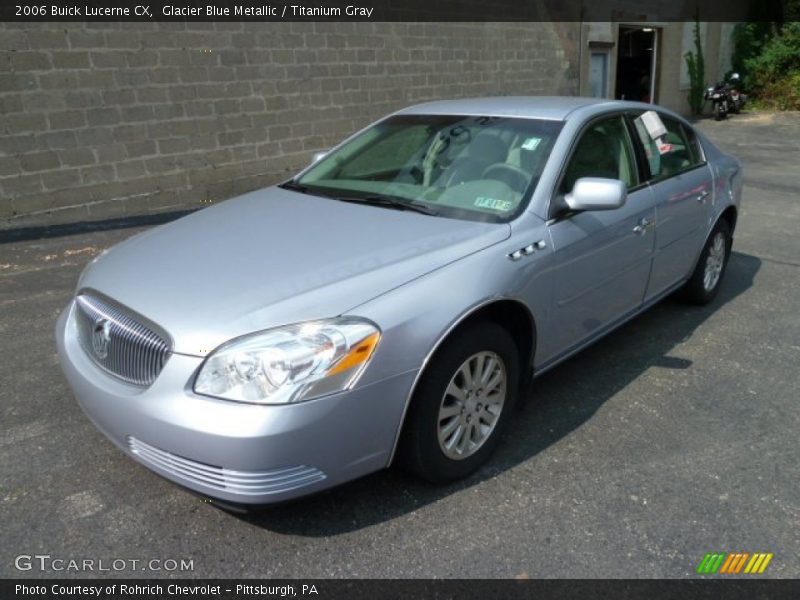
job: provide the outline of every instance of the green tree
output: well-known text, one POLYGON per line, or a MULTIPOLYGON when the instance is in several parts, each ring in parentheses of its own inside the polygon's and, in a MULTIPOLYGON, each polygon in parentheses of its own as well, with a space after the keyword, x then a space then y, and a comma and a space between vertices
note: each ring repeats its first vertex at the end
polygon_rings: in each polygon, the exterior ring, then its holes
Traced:
POLYGON ((733 49, 731 59, 732 72, 738 72, 745 88, 749 86, 752 75, 746 63, 759 55, 764 46, 775 33, 778 24, 771 22, 758 21, 754 22, 739 23, 733 28, 732 39, 733 49))
POLYGON ((705 70, 704 59, 700 35, 700 31, 699 20, 695 20, 694 35, 695 51, 689 51, 684 56, 686 63, 690 80, 690 87, 688 99, 691 110, 696 115, 701 115, 703 110, 705 89, 705 70))
POLYGON ((800 110, 800 21, 784 23, 779 32, 768 40, 757 55, 746 60, 745 67, 750 76, 749 86, 752 93, 766 106, 783 110, 800 110))
POLYGON ((733 44, 732 69, 740 74, 744 89, 751 94, 756 103, 768 108, 787 109, 800 109, 800 0, 784 0, 780 2, 764 2, 760 0, 751 0, 748 22, 739 24, 734 28, 732 40, 733 44))

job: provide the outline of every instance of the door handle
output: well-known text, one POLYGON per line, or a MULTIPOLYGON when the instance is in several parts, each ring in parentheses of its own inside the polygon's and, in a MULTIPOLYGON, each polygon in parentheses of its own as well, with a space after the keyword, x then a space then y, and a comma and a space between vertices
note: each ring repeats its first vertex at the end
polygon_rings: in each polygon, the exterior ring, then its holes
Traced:
POLYGON ((633 228, 633 232, 639 235, 644 235, 649 227, 653 225, 653 221, 646 218, 642 218, 637 225, 633 228))
POLYGON ((704 203, 706 198, 708 197, 710 193, 708 190, 705 190, 699 194, 696 198, 697 202, 704 203))

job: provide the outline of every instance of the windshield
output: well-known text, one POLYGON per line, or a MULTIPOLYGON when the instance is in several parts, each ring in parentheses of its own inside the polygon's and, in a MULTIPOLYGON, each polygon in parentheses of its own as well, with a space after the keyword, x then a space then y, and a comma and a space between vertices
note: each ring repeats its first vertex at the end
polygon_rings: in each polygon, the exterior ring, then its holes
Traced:
POLYGON ((323 158, 288 187, 328 197, 368 202, 384 207, 417 209, 433 215, 491 222, 507 222, 523 211, 534 190, 562 123, 554 121, 504 117, 429 115, 400 115, 388 118, 369 128, 323 158))

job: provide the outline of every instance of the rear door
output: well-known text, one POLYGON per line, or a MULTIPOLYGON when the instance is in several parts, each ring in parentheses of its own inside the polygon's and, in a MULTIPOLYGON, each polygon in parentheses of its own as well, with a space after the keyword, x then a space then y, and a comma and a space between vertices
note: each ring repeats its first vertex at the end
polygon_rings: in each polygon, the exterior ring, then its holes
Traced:
POLYGON ((655 199, 655 250, 652 272, 645 299, 655 297, 689 276, 703 244, 713 198, 713 176, 692 130, 675 119, 659 113, 667 133, 657 140, 650 138, 640 116, 631 116, 640 146, 645 155, 645 168, 649 170, 647 177, 655 199))
POLYGON ((654 205, 651 189, 639 179, 631 137, 622 115, 603 117, 590 123, 580 135, 563 172, 557 195, 563 195, 570 191, 576 180, 582 177, 602 177, 623 180, 628 186, 628 199, 622 207, 614 210, 590 211, 555 216, 550 222, 549 229, 555 259, 553 310, 549 333, 541 349, 543 354, 553 358, 592 337, 640 306, 647 286, 654 244, 653 226, 655 221, 654 205))

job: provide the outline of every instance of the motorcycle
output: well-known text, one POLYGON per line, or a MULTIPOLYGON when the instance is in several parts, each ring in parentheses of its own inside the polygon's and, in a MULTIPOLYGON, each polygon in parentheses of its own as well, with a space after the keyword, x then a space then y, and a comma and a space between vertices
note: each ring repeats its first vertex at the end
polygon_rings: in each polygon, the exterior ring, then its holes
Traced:
POLYGON ((712 110, 715 120, 721 120, 726 118, 730 112, 739 113, 744 106, 747 96, 740 91, 741 83, 738 73, 732 73, 728 80, 718 82, 714 85, 707 88, 704 99, 712 101, 712 110))
POLYGON ((712 104, 712 110, 714 117, 717 121, 727 118, 729 110, 729 92, 727 84, 723 82, 718 82, 713 86, 709 86, 706 91, 705 96, 705 100, 710 100, 712 104))

